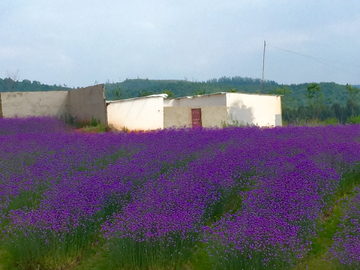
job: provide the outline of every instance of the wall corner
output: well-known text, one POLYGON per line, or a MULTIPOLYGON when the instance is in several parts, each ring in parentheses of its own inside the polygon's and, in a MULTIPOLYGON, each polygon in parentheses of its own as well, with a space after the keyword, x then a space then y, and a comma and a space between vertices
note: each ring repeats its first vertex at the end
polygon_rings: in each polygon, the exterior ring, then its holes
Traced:
POLYGON ((108 121, 107 110, 106 97, 106 93, 105 84, 102 84, 102 91, 104 106, 104 111, 105 119, 104 123, 105 127, 108 127, 108 121))
POLYGON ((0 118, 4 117, 3 116, 2 107, 2 93, 0 93, 0 118))

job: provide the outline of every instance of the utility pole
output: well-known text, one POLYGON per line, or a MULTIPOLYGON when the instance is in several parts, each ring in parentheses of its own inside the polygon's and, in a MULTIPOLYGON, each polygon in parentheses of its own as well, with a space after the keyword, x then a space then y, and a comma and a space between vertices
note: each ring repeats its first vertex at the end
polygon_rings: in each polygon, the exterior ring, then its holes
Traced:
POLYGON ((265 59, 265 55, 266 41, 264 41, 263 57, 263 61, 262 72, 261 89, 261 93, 264 93, 264 73, 265 59))

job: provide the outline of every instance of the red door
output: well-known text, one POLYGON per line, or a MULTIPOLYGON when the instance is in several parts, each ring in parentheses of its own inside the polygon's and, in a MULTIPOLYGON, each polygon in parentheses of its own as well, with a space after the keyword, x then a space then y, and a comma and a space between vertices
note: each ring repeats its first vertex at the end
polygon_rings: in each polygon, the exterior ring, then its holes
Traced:
POLYGON ((192 121, 192 128, 197 128, 202 126, 201 117, 201 109, 199 108, 195 109, 191 109, 192 121))

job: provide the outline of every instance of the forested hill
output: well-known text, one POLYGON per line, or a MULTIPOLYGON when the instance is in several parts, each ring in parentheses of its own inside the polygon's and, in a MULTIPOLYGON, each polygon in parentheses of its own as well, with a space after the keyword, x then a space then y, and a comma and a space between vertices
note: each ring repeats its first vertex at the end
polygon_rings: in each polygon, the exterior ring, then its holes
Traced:
MULTIPOLYGON (((209 80, 205 82, 193 82, 185 80, 159 80, 137 79, 128 79, 120 83, 110 84, 106 84, 107 96, 108 99, 115 99, 114 91, 120 87, 121 95, 121 99, 141 96, 158 93, 168 92, 172 93, 174 97, 190 96, 196 94, 206 94, 218 92, 237 91, 247 93, 254 93, 259 91, 261 86, 261 81, 258 79, 236 77, 230 78, 224 77, 222 78, 209 80)), ((266 82, 266 91, 272 87, 278 86, 276 82, 266 82)))
MULTIPOLYGON (((112 100, 120 97, 122 99, 158 93, 170 93, 175 97, 179 97, 197 94, 206 94, 218 92, 230 92, 257 93, 261 93, 261 80, 257 79, 237 77, 221 77, 223 78, 209 80, 205 82, 194 82, 182 80, 159 80, 137 79, 128 79, 120 83, 111 83, 106 84, 107 99, 112 100)), ((289 92, 284 102, 287 107, 296 108, 301 105, 306 106, 308 101, 306 94, 309 83, 285 85, 279 84, 273 81, 265 81, 263 93, 282 93, 281 89, 287 88, 289 92)), ((345 105, 348 98, 348 93, 345 85, 340 85, 332 82, 330 83, 319 83, 323 93, 325 102, 329 104, 338 103, 341 105, 345 105)))
MULTIPOLYGON (((224 77, 201 82, 195 82, 184 80, 160 80, 138 79, 126 79, 125 81, 117 83, 105 83, 106 94, 107 100, 118 99, 123 99, 160 93, 167 93, 174 97, 179 97, 193 95, 206 94, 218 92, 266 93, 282 93, 286 88, 286 98, 283 99, 284 105, 291 108, 296 108, 301 105, 307 105, 308 100, 305 96, 309 83, 285 85, 279 84, 273 81, 265 81, 263 92, 260 79, 246 78, 237 76, 235 77, 224 77)), ((26 80, 20 81, 14 81, 10 78, 0 79, 0 92, 23 91, 41 91, 64 90, 71 89, 64 85, 48 85, 35 81, 26 80)), ((345 85, 341 85, 333 83, 319 83, 324 97, 324 101, 328 104, 338 103, 344 106, 349 97, 345 85)))
POLYGON ((16 92, 37 91, 48 91, 65 90, 69 90, 70 88, 65 85, 64 86, 56 85, 51 85, 43 84, 38 81, 22 80, 24 81, 15 81, 10 78, 6 78, 4 79, 0 78, 0 92, 16 92))

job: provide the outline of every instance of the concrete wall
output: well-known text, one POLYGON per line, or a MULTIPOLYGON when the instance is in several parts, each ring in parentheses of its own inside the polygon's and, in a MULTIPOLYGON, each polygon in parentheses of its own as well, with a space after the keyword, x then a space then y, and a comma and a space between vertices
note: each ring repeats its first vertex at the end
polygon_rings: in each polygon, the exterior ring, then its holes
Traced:
POLYGON ((253 94, 227 93, 226 104, 228 112, 228 120, 229 124, 235 123, 240 124, 250 124, 261 126, 282 126, 281 103, 281 97, 279 96, 261 95, 253 94))
POLYGON ((119 130, 125 127, 130 130, 147 130, 162 129, 164 126, 164 106, 163 108, 164 98, 162 97, 157 96, 153 97, 145 97, 133 99, 122 100, 111 102, 107 105, 107 114, 108 124, 119 130))
POLYGON ((201 107, 202 121, 202 126, 205 127, 223 127, 223 124, 227 122, 227 114, 228 116, 227 108, 224 106, 203 106, 205 107, 201 107))
POLYGON ((69 100, 68 91, 51 91, 47 92, 6 92, 0 93, 1 97, 1 103, 2 113, 3 117, 9 118, 19 116, 17 117, 38 116, 57 116, 59 117, 69 111, 69 100))
POLYGON ((85 121, 90 122, 93 117, 105 125, 107 124, 106 106, 104 85, 98 85, 89 87, 71 90, 72 91, 52 91, 30 92, 8 92, 0 93, 0 116, 9 118, 19 116, 17 117, 38 116, 55 116, 59 117, 66 114, 71 114, 78 121, 85 121))
POLYGON ((191 127, 192 125, 191 112, 191 108, 189 107, 164 107, 164 128, 176 128, 191 127))
POLYGON ((0 117, 3 117, 2 108, 2 103, 1 96, 1 92, 0 95, 0 117))
POLYGON ((76 89, 69 91, 69 95, 70 113, 73 117, 76 117, 76 121, 90 121, 94 118, 100 121, 101 124, 107 125, 107 116, 105 94, 105 88, 103 84, 84 88, 76 89))

